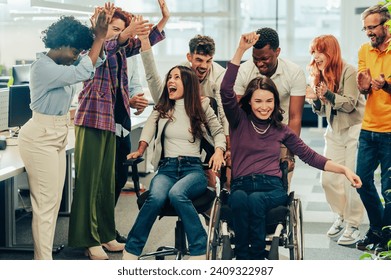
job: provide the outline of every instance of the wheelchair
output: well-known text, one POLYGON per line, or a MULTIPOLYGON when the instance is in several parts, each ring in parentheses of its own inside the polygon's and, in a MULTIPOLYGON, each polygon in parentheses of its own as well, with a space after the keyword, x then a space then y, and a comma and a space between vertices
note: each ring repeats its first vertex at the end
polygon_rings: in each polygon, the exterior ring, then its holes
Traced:
MULTIPOLYGON (((280 259, 280 248, 284 248, 289 250, 289 259, 294 260, 304 260, 303 224, 302 205, 300 199, 295 197, 293 191, 289 193, 287 204, 271 209, 266 216, 266 248, 268 252, 268 260, 276 260, 280 259)), ((213 260, 232 260, 235 256, 235 234, 232 228, 232 212, 228 205, 229 192, 223 187, 226 179, 222 171, 221 178, 216 187, 216 197, 213 203, 209 221, 207 251, 207 258, 213 260)), ((284 188, 288 191, 288 163, 283 161, 280 165, 283 174, 282 178, 284 188)))

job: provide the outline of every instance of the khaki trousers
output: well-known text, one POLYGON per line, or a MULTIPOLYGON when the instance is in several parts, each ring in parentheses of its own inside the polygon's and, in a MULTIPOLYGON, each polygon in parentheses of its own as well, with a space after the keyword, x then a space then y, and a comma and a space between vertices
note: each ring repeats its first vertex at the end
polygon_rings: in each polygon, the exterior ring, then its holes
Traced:
MULTIPOLYGON (((327 202, 328 202, 333 212, 342 217, 349 225, 358 227, 362 222, 364 211, 365 210, 359 195, 355 188, 351 187, 351 185, 344 175, 321 171, 321 182, 325 192, 327 202)), ((333 131, 329 125, 327 128, 324 136, 325 138, 325 146, 324 155, 335 162, 343 165, 355 171, 358 140, 361 127, 361 123, 350 127, 340 132, 333 131)))
POLYGON ((33 216, 32 221, 32 230, 34 245, 34 259, 41 260, 52 260, 52 250, 56 225, 64 185, 66 170, 65 147, 66 149, 68 130, 68 120, 66 115, 62 116, 57 116, 45 115, 34 112, 32 118, 21 128, 18 139, 19 150, 27 172, 31 199, 33 216))

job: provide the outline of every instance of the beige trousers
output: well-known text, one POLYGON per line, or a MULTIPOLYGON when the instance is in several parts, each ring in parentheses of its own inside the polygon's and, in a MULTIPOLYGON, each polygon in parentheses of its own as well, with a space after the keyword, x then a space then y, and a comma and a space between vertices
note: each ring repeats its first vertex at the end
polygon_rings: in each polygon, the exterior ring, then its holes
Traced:
MULTIPOLYGON (((332 211, 342 217, 349 225, 358 227, 362 222, 363 217, 365 210, 361 200, 355 188, 351 187, 351 185, 344 175, 323 171, 321 174, 321 183, 324 189, 327 201, 331 207, 332 211)), ((355 172, 358 140, 361 127, 361 123, 350 127, 340 132, 334 132, 330 126, 327 127, 324 137, 325 137, 325 146, 324 155, 335 162, 348 167, 355 172)))
POLYGON ((45 115, 33 112, 33 117, 21 128, 18 139, 20 153, 27 172, 33 213, 32 224, 32 230, 34 245, 34 259, 41 260, 52 260, 52 250, 57 218, 61 201, 65 178, 66 167, 65 150, 67 142, 68 126, 67 116, 55 116, 45 115))

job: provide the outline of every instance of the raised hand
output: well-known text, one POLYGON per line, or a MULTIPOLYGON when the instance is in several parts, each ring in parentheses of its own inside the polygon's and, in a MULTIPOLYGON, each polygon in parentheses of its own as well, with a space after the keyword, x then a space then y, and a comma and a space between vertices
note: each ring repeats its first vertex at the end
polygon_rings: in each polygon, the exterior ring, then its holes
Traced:
POLYGON ((127 38, 126 39, 135 37, 137 35, 138 37, 145 36, 149 35, 149 33, 153 25, 147 20, 144 20, 142 16, 140 15, 134 15, 136 16, 132 17, 131 21, 128 27, 124 29, 124 30, 121 34, 121 36, 125 36, 127 38))
POLYGON ((113 16, 116 9, 113 3, 107 2, 106 4, 105 2, 104 10, 106 13, 106 19, 107 23, 110 23, 112 19, 112 15, 113 16))
POLYGON ((162 16, 163 18, 167 18, 167 20, 170 16, 170 14, 166 3, 165 0, 158 0, 159 5, 161 10, 162 16))
POLYGON ((252 33, 247 33, 242 35, 239 42, 239 46, 238 47, 245 51, 254 46, 258 40, 260 35, 255 32, 250 32, 252 33))
POLYGON ((244 53, 256 43, 259 38, 259 34, 256 34, 256 32, 252 32, 241 35, 238 46, 234 55, 232 59, 231 58, 231 63, 235 64, 236 65, 240 65, 240 63, 244 53))
POLYGON ((166 3, 165 0, 158 0, 159 6, 162 14, 162 18, 158 23, 157 25, 157 29, 161 32, 164 28, 170 16, 170 12, 169 11, 166 3))
POLYGON ((95 7, 94 9, 94 13, 90 18, 90 22, 93 30, 95 28, 97 19, 99 14, 103 9, 102 7, 95 7))
POLYGON ((107 15, 104 9, 98 14, 96 21, 95 20, 94 33, 97 39, 105 39, 107 34, 108 28, 109 23, 107 19, 107 15))

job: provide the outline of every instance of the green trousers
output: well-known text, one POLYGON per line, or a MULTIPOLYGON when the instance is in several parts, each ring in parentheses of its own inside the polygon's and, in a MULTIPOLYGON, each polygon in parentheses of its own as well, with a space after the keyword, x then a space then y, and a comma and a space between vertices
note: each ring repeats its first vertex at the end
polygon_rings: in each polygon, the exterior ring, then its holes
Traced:
POLYGON ((114 132, 100 130, 86 127, 75 126, 75 152, 74 156, 75 168, 75 188, 71 210, 69 228, 68 245, 72 247, 87 247, 97 246, 115 239, 115 220, 114 216, 115 200, 115 159, 116 141, 114 132))

